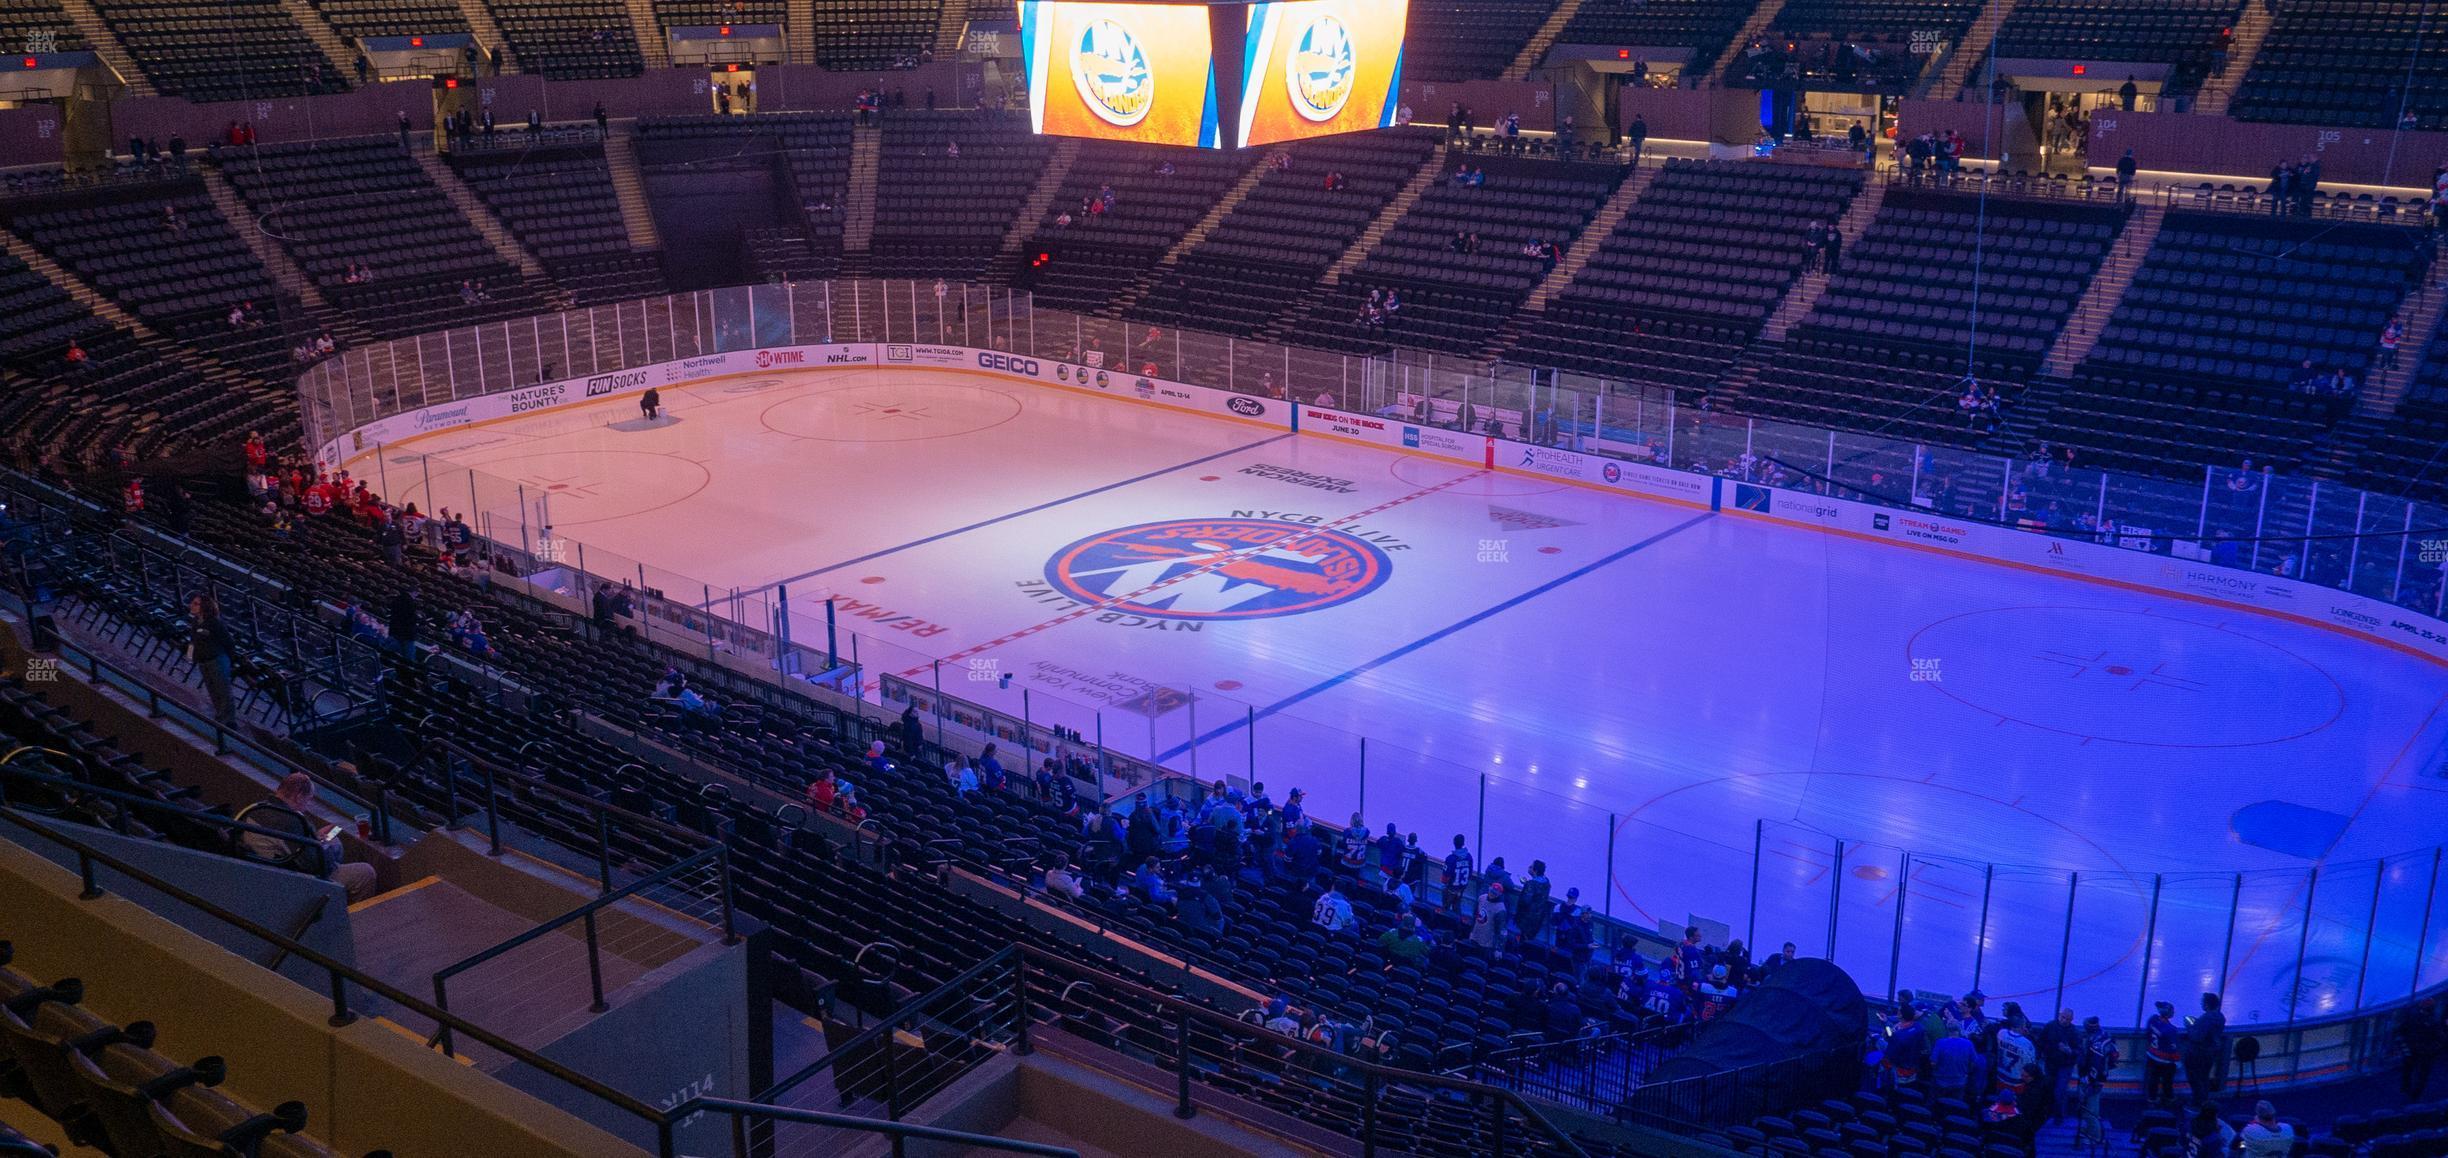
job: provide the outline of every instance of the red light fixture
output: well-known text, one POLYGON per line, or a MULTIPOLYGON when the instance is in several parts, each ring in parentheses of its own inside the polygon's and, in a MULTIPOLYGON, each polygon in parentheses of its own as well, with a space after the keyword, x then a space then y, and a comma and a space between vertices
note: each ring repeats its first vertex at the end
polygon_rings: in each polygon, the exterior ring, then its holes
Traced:
POLYGON ((424 39, 420 36, 411 36, 411 46, 420 48, 424 46, 424 39))
POLYGON ((38 67, 38 59, 34 56, 27 56, 23 58, 23 67, 27 69, 34 69, 38 67))
POLYGON ((454 90, 459 87, 459 78, 453 77, 446 77, 444 80, 444 88, 447 90, 454 90))
POLYGON ((718 32, 720 37, 728 37, 732 35, 732 28, 728 25, 719 26, 718 32))
POLYGON ((2087 65, 2078 63, 2072 66, 2072 75, 2081 76, 2087 74, 2087 65))

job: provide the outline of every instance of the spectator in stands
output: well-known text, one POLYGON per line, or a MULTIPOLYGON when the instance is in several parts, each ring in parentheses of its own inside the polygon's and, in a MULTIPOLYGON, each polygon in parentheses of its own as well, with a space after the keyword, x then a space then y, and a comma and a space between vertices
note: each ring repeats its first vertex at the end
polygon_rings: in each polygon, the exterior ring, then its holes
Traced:
POLYGON ((1514 917, 1524 942, 1534 941, 1545 930, 1552 907, 1551 899, 1551 883, 1547 875, 1547 866, 1543 860, 1534 859, 1530 864, 1528 875, 1522 879, 1520 888, 1514 900, 1514 917))
POLYGON ((2133 187, 2138 167, 2133 150, 2129 148, 2123 152, 2115 167, 2118 184, 2118 196, 2121 201, 2131 200, 2133 193, 2133 187))
POLYGON ((2302 216, 2309 216, 2312 212, 2321 174, 2319 158, 2307 154, 2296 167, 2294 187, 2295 212, 2302 216))
POLYGON ((1970 1037, 1962 1032, 1960 1026, 1949 1019, 1942 1017, 1936 1019, 1935 1040, 1930 1048, 1929 1070, 1932 1095, 1936 1097, 1966 1097, 1978 1068, 1977 1049, 1970 1037))
POLYGON ((604 104, 599 99, 593 106, 592 115, 598 129, 599 138, 608 138, 608 113, 604 104))
POLYGON ((2269 1101, 2262 1100, 2255 1103, 2254 1119, 2240 1132, 2241 1152, 2249 1158, 2285 1158, 2293 1152, 2297 1140, 2291 1125, 2279 1121, 2275 1108, 2269 1101))
POLYGON ((1330 932, 1340 932, 1350 928, 1355 919, 1352 907, 1348 899, 1344 897, 1337 885, 1331 882, 1312 908, 1312 922, 1330 932))
MULTIPOLYGON (((377 873, 371 864, 346 862, 336 831, 329 839, 318 839, 322 875, 343 887, 351 903, 373 897, 377 888, 377 873)), ((299 831, 315 837, 311 809, 315 796, 314 782, 306 773, 298 772, 285 776, 275 788, 271 805, 297 816, 299 831)), ((295 844, 266 835, 249 833, 240 837, 250 856, 270 863, 292 863, 299 851, 295 844)), ((280 827, 259 819, 250 821, 260 827, 280 827)))
POLYGON ((2398 319, 2392 319, 2384 328, 2379 338, 2379 354, 2375 364, 2376 368, 2384 370, 2393 368, 2396 363, 2398 350, 2403 338, 2403 325, 2398 319))
POLYGON ((1714 967, 1697 987, 1698 998, 1697 1013, 1698 1019, 1704 1021, 1713 1020, 1728 1010, 1739 996, 1739 989, 1732 983, 1728 967, 1722 964, 1714 967))
POLYGON ((1468 936, 1471 943, 1491 952, 1495 950, 1502 939, 1506 922, 1506 885, 1501 881, 1492 879, 1487 881, 1473 916, 1468 936))
POLYGON ((69 342, 64 358, 68 369, 79 374, 91 373, 92 367, 89 356, 79 343, 73 337, 69 342))
POLYGON ((223 621, 216 597, 210 591, 198 591, 190 596, 187 606, 189 625, 188 658, 194 663, 211 703, 215 719, 224 724, 235 724, 236 717, 231 688, 232 660, 234 645, 223 621))
POLYGON ((1887 1030, 1887 1038, 1879 1062, 1896 1085, 1908 1085, 1917 1081, 1927 1061, 1929 1046, 1928 1036, 1917 1007, 1908 1001, 1900 1005, 1896 1024, 1887 1030))
POLYGON ((2293 198, 2294 168, 2289 164, 2281 160, 2272 169, 2267 191, 2269 214, 2273 217, 2281 215, 2293 198))
POLYGON ((1841 271, 1841 254, 1844 243, 1841 229, 1831 225, 1826 232, 1823 245, 1823 264, 1826 271, 1831 277, 1841 271))
POLYGON ((2071 1106, 2066 1084, 2080 1062, 2081 1040, 2072 1008, 2060 1009, 2055 1019, 2040 1027, 2034 1038, 2045 1083, 2033 1091, 2039 1099, 2032 1109, 2047 1123, 2052 1123, 2071 1106))
POLYGON ((2221 999, 2218 993, 2204 993, 2201 1000, 2202 1013, 2188 1022, 2184 1033, 2183 1060, 2189 1096, 2196 1105, 2208 1105, 2218 1092, 2226 1047, 2225 1019, 2221 1010, 2221 999))
POLYGON ((2408 1102, 2420 1101, 2426 1091, 2443 1045, 2444 1037, 2439 1005, 2434 998, 2425 998, 2399 1012, 2394 1031, 2401 1051, 2400 1076, 2401 1090, 2408 1102))
POLYGON ((2106 1081, 2121 1059, 2115 1039, 2103 1030, 2097 1017, 2086 1017, 2077 1047, 2074 1096, 2080 1114, 2076 1138, 2078 1146, 2105 1146, 2105 1132, 2100 1116, 2100 1097, 2106 1081))
POLYGON ((2236 1137, 2234 1129, 2218 1117, 2216 1102, 2203 1101, 2196 1106, 2194 1115, 2183 1129, 2186 1158, 2210 1158, 2225 1153, 2233 1147, 2236 1137))
POLYGON ((1467 846, 1465 835, 1457 833, 1453 838, 1451 851, 1444 857, 1441 887, 1441 902, 1445 913, 1456 914, 1462 912, 1465 900, 1476 883, 1475 860, 1467 846))
POLYGON ((2139 91, 2135 76, 2130 75, 2117 91, 2121 109, 2128 112, 2136 110, 2139 91))

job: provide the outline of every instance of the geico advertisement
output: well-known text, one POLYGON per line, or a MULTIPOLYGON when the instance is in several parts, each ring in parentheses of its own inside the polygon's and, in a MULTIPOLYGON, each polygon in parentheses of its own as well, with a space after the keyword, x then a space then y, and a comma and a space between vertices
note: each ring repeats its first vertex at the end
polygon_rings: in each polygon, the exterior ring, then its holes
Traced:
POLYGON ((1033 127, 1039 133, 1218 148, 1221 135, 1212 74, 1212 46, 1206 6, 1029 0, 1020 7, 1033 127))
POLYGON ((1252 5, 1240 123, 1240 143, 1254 145, 1392 126, 1397 103, 1407 11, 1404 0, 1286 0, 1252 5))

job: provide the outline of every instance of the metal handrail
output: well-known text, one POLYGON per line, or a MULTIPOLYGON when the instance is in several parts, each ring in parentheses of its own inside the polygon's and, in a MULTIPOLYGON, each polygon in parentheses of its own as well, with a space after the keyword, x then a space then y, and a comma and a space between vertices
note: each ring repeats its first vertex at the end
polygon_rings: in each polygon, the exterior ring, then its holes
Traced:
MULTIPOLYGON (((307 850, 320 850, 320 842, 310 837, 260 826, 212 813, 187 809, 161 799, 127 791, 100 787, 78 779, 34 772, 8 766, 7 760, 24 751, 43 751, 74 758, 73 754, 25 745, 11 752, 7 759, 0 759, 0 781, 22 781, 67 789, 83 795, 97 796, 141 809, 150 809, 170 814, 178 820, 237 833, 270 837, 307 850)), ((254 858, 245 858, 254 863, 278 864, 254 858)))
POLYGON ((1022 960, 1039 962, 1073 974, 1086 974, 1097 984, 1117 989, 1184 1019, 1227 1028, 1234 1034, 1261 1034, 1272 1044, 1299 1054, 1320 1058, 1378 1083, 1420 1086, 1487 1099, 1517 1109, 1522 1117, 1545 1130, 1564 1154, 1579 1158, 1588 1156, 1569 1134, 1518 1093, 1502 1087, 1430 1073, 1382 1065, 1251 1024, 1208 1007, 1090 968, 1027 944, 1016 944, 996 956, 1015 955, 1022 960))
POLYGON ((297 941, 10 808, 0 806, 0 818, 78 854, 86 900, 104 895, 96 880, 95 865, 101 865, 263 941, 323 971, 329 976, 334 1012, 329 1023, 337 1029, 357 1020, 347 1004, 346 987, 352 984, 420 1016, 429 1018, 631 1115, 663 1128, 672 1120, 664 1111, 534 1052, 297 941))
MULTIPOLYGON (((595 930, 596 913, 712 860, 719 866, 724 863, 722 849, 708 848, 637 881, 596 898, 496 944, 443 967, 432 975, 436 1007, 447 1008, 446 986, 449 979, 579 921, 586 922, 589 957, 597 1005, 602 1006, 602 986, 595 930)), ((456 1056, 449 1026, 439 1026, 428 1042, 439 1045, 446 1056, 456 1056)), ((726 945, 735 942, 726 929, 726 945)))
POLYGON ((975 1148, 1048 1156, 1052 1158, 1079 1158, 1076 1150, 1045 1144, 990 1136, 936 1127, 706 1096, 697 1097, 674 1108, 669 1114, 679 1120, 699 1112, 716 1112, 732 1115, 736 1123, 752 1118, 801 1123, 880 1133, 894 1138, 944 1142, 975 1148))
POLYGON ((866 1048, 945 996, 961 989, 1009 962, 1018 945, 998 952, 925 993, 906 1002, 870 1026, 759 1093, 758 1101, 771 1101, 783 1096, 845 1057, 855 1056, 855 1051, 866 1048))

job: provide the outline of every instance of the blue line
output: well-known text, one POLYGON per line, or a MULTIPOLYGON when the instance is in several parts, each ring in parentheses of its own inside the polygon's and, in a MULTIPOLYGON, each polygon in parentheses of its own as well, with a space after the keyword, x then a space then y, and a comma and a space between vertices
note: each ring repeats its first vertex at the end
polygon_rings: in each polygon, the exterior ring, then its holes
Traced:
POLYGON ((1258 448, 1294 436, 1286 433, 1145 473, 1074 494, 883 549, 759 586, 753 591, 764 591, 1018 518, 1072 502, 1153 479, 1171 473, 1258 448))
POLYGON ((1199 745, 1215 740, 1259 719, 1268 717, 1474 625, 1606 567, 1716 516, 1712 513, 1703 513, 1503 602, 1487 608, 1263 708, 1157 755, 1157 763, 1168 761, 1199 745))

